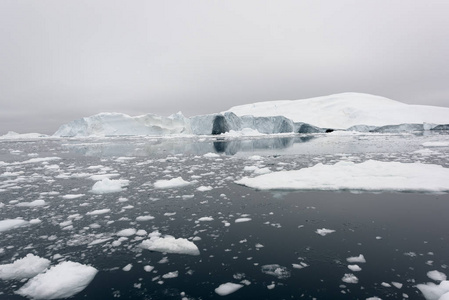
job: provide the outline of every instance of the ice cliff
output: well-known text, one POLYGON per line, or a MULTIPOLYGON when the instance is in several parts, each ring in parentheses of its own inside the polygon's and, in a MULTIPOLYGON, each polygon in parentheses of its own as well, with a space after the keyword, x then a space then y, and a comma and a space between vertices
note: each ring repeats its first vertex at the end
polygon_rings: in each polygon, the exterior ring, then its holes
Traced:
POLYGON ((285 133, 315 133, 330 132, 334 130, 346 130, 366 132, 399 132, 433 130, 449 130, 449 108, 441 107, 417 105, 410 105, 378 96, 356 93, 344 93, 335 95, 299 100, 285 100, 261 102, 232 107, 227 111, 215 114, 201 115, 188 118, 179 113, 166 117, 150 114, 133 117, 119 113, 101 113, 96 115, 75 120, 61 126, 54 136, 65 136, 69 137, 86 136, 118 136, 143 135, 160 136, 178 134, 203 135, 220 134, 232 131, 237 132, 248 128, 264 134, 285 133))

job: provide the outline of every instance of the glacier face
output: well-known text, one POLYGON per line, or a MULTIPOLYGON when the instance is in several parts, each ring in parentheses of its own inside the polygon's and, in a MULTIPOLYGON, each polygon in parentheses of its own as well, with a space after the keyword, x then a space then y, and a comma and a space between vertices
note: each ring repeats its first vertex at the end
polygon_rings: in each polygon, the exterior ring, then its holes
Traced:
POLYGON ((188 118, 179 113, 166 117, 150 114, 133 117, 119 113, 101 113, 96 115, 75 120, 61 126, 54 136, 61 137, 110 136, 122 136, 137 135, 158 136, 182 134, 187 135, 203 135, 220 134, 232 131, 237 132, 248 129, 264 134, 289 133, 323 133, 335 130, 344 130, 364 132, 383 132, 388 133, 433 130, 449 130, 449 108, 414 105, 409 105, 381 97, 365 94, 345 93, 340 94, 302 100, 273 101, 256 103, 234 107, 227 111, 220 113, 196 116, 188 118))

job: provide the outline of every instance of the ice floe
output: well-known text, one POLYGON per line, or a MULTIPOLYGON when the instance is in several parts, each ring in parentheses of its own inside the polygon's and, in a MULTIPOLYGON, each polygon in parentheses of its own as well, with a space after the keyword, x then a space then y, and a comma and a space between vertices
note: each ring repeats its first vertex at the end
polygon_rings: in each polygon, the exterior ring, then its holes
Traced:
POLYGON ((24 220, 20 218, 15 218, 17 219, 10 219, 0 220, 0 232, 1 232, 24 226, 28 224, 29 222, 24 220))
POLYGON ((108 178, 104 178, 100 181, 97 181, 93 186, 91 191, 94 193, 98 194, 113 193, 123 191, 123 188, 127 186, 129 182, 128 180, 120 180, 122 179, 116 180, 112 180, 108 178))
POLYGON ((37 275, 47 269, 50 265, 50 260, 36 256, 30 253, 24 257, 15 261, 10 264, 0 265, 0 279, 5 280, 18 280, 26 278, 31 278, 37 275))
POLYGON ((228 282, 223 284, 222 284, 218 287, 215 290, 216 293, 221 296, 225 296, 231 294, 235 292, 244 286, 245 285, 228 282))
POLYGON ((317 228, 316 233, 322 236, 325 236, 331 233, 335 232, 335 230, 323 228, 322 229, 318 229, 317 228))
POLYGON ((257 189, 265 190, 269 189, 280 190, 352 190, 375 191, 404 191, 427 192, 445 192, 449 191, 449 168, 445 168, 439 165, 416 163, 384 162, 372 160, 370 160, 360 163, 356 163, 348 161, 341 161, 332 165, 325 165, 320 163, 312 167, 291 171, 281 171, 252 178, 246 177, 236 181, 236 183, 257 189))
POLYGON ((183 238, 176 238, 172 236, 168 235, 161 237, 160 233, 156 231, 150 234, 150 239, 144 240, 140 245, 140 247, 148 250, 169 253, 183 254, 194 255, 199 255, 200 253, 199 249, 194 243, 187 240, 183 238))
POLYGON ((158 189, 165 189, 172 188, 183 187, 191 184, 190 182, 186 181, 181 177, 177 177, 169 180, 158 180, 154 183, 154 187, 158 189))
POLYGON ((33 299, 57 299, 70 297, 82 291, 94 278, 98 271, 93 267, 70 261, 66 261, 52 267, 44 273, 39 274, 31 279, 15 293, 33 299))

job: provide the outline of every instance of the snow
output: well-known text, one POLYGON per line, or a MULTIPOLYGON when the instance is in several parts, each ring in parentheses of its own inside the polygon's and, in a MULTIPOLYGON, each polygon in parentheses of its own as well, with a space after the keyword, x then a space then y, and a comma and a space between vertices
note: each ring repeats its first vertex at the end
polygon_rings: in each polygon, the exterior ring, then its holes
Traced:
POLYGON ((352 263, 366 263, 366 261, 365 257, 361 254, 359 256, 353 257, 349 257, 345 260, 347 260, 347 262, 352 263))
POLYGON ((140 247, 148 250, 160 252, 181 254, 196 255, 200 254, 198 247, 194 243, 187 240, 183 238, 176 238, 172 236, 168 235, 161 237, 159 232, 155 231, 155 232, 150 233, 150 239, 144 240, 140 245, 140 247))
POLYGON ((439 285, 432 283, 423 284, 419 284, 416 286, 427 300, 447 300, 449 296, 449 281, 441 281, 439 285))
POLYGON ((158 189, 162 189, 175 188, 187 186, 191 184, 192 183, 185 181, 182 177, 179 177, 168 180, 158 180, 154 183, 154 187, 158 189))
POLYGON ((298 170, 288 171, 280 171, 251 178, 245 177, 234 182, 253 188, 264 190, 274 189, 279 190, 352 190, 375 191, 403 191, 426 192, 445 192, 449 191, 449 168, 445 168, 439 165, 416 163, 384 162, 373 160, 369 160, 361 163, 356 163, 348 161, 342 161, 338 162, 333 165, 324 165, 320 163, 314 166, 298 170))
POLYGON ((250 115, 259 117, 278 116, 283 116, 295 122, 302 122, 323 128, 334 128, 345 129, 357 125, 364 125, 379 126, 403 124, 420 124, 424 123, 443 124, 448 123, 449 108, 418 105, 409 105, 383 97, 359 93, 344 93, 301 100, 287 100, 260 102, 232 107, 226 112, 232 112, 238 116, 250 115))
POLYGON ((10 219, 0 220, 0 232, 6 231, 12 229, 24 226, 28 224, 28 221, 26 221, 20 218, 16 218, 18 219, 10 219))
POLYGON ((47 271, 38 275, 31 279, 15 293, 33 299, 57 299, 70 297, 82 291, 93 279, 98 271, 93 267, 70 261, 66 261, 52 267, 47 271))
POLYGON ((218 287, 215 290, 216 293, 221 296, 225 296, 231 294, 235 292, 244 286, 245 285, 228 282, 223 284, 222 284, 218 287))
POLYGON ((322 236, 325 236, 331 233, 335 232, 335 230, 323 228, 322 229, 318 229, 317 228, 316 233, 322 236))
POLYGON ((437 281, 445 281, 447 278, 447 276, 443 273, 436 270, 431 271, 427 272, 427 276, 431 279, 437 281))
POLYGON ((47 269, 50 265, 50 261, 44 258, 39 257, 34 255, 30 253, 24 257, 15 261, 10 264, 0 265, 0 279, 5 280, 18 280, 26 278, 30 278, 35 276, 47 269))
POLYGON ((108 178, 105 178, 100 181, 97 181, 93 186, 91 191, 94 193, 98 194, 113 193, 123 191, 123 188, 128 185, 129 181, 127 180, 120 180, 122 179, 116 180, 112 180, 108 178))

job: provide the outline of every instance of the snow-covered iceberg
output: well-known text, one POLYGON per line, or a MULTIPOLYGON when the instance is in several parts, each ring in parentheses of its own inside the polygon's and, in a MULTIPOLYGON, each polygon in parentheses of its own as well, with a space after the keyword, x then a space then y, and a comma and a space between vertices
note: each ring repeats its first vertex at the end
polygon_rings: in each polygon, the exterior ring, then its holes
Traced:
POLYGON ((417 105, 410 105, 378 96, 356 93, 343 93, 328 96, 299 100, 285 100, 261 102, 232 107, 227 111, 219 113, 195 116, 188 118, 179 113, 166 117, 149 114, 133 117, 119 113, 101 113, 96 115, 75 120, 61 126, 54 136, 61 137, 149 135, 154 136, 161 136, 177 134, 198 135, 216 135, 231 132, 237 132, 250 129, 263 134, 292 133, 319 133, 330 132, 336 129, 369 132, 399 132, 431 130, 449 130, 449 108, 441 107, 417 105))

